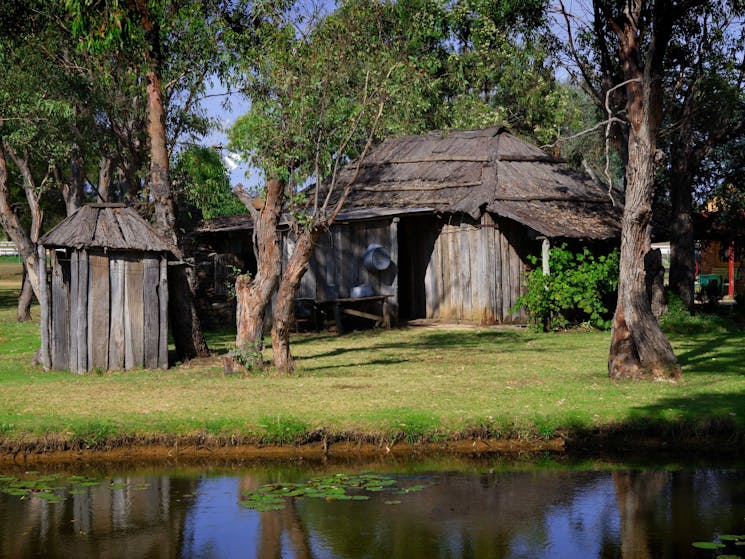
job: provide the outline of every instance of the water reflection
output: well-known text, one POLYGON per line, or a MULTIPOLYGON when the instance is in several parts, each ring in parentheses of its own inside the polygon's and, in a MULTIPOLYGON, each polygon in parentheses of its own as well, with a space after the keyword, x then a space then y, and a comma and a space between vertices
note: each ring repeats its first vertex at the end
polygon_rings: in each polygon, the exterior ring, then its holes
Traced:
MULTIPOLYGON (((411 468, 391 472, 401 485, 426 483, 427 489, 395 498, 401 504, 391 504, 391 494, 375 493, 369 501, 331 501, 309 498, 289 500, 283 510, 259 513, 240 506, 241 493, 270 482, 303 481, 319 472, 274 465, 235 471, 204 468, 188 471, 109 474, 98 485, 82 487, 69 484, 59 492, 67 497, 62 503, 48 502, 36 496, 22 498, 0 492, 0 557, 219 558, 417 558, 622 558, 626 559, 712 557, 712 553, 691 548, 691 541, 708 540, 725 533, 745 533, 745 469, 616 470, 612 469, 512 468, 481 463, 458 471, 411 468)), ((364 471, 365 467, 354 464, 343 469, 349 474, 364 471)), ((337 465, 324 473, 343 471, 337 465)))

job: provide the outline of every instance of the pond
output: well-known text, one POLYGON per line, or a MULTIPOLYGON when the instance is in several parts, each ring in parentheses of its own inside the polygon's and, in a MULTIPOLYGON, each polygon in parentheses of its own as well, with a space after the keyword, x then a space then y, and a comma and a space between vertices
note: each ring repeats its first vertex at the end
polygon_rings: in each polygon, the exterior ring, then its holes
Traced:
POLYGON ((745 555, 745 467, 741 464, 693 464, 674 461, 642 466, 596 459, 580 461, 540 457, 529 460, 491 456, 470 459, 444 456, 419 459, 382 458, 370 464, 351 460, 331 462, 297 461, 145 466, 82 466, 75 469, 47 466, 5 468, 0 475, 0 558, 46 557, 169 558, 456 558, 703 558, 745 555))

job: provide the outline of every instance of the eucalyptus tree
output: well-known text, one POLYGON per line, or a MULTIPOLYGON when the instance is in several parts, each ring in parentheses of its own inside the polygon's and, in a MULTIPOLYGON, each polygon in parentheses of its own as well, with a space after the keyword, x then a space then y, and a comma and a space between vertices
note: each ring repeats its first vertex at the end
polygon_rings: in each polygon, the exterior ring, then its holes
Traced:
MULTIPOLYGON (((150 166, 144 199, 152 202, 155 225, 162 235, 175 243, 181 241, 176 222, 175 200, 169 172, 173 144, 169 145, 169 133, 176 138, 183 129, 204 127, 206 121, 183 108, 192 107, 206 88, 209 79, 226 71, 223 36, 226 25, 244 8, 243 4, 224 0, 163 0, 125 1, 109 0, 92 4, 84 0, 66 0, 72 33, 79 38, 81 50, 91 56, 108 58, 119 68, 126 68, 145 88, 145 108, 150 166), (182 110, 168 110, 176 106, 182 110)), ((182 266, 174 269, 171 278, 170 318, 178 355, 182 358, 208 355, 208 350, 195 307, 191 269, 182 266)))
MULTIPOLYGON (((429 61, 426 57, 410 56, 412 46, 401 33, 395 11, 396 4, 366 0, 362 2, 344 2, 331 13, 309 20, 294 18, 292 9, 268 18, 258 30, 261 35, 260 47, 244 58, 244 89, 251 99, 251 110, 238 120, 230 132, 232 147, 246 154, 255 165, 263 169, 267 180, 265 192, 255 201, 266 217, 265 236, 257 246, 260 272, 248 287, 271 296, 272 286, 279 281, 277 298, 273 311, 272 342, 275 367, 282 372, 294 369, 289 342, 295 292, 308 266, 311 254, 321 233, 329 228, 342 208, 354 181, 337 182, 339 171, 354 158, 359 169, 372 142, 390 132, 426 126, 420 116, 430 99, 427 90, 435 86, 421 65, 429 61), (283 207, 287 210, 295 240, 294 248, 280 279, 277 223, 283 207)), ((249 343, 260 349, 260 317, 270 297, 257 295, 255 307, 239 309, 239 313, 253 313, 253 329, 237 339, 239 349, 251 349, 249 343)))
POLYGON ((580 117, 572 100, 572 92, 557 82, 551 56, 555 47, 548 38, 547 2, 543 0, 529 0, 522 2, 506 2, 499 0, 458 0, 443 6, 447 27, 439 43, 447 54, 442 85, 447 108, 437 128, 480 128, 497 125, 506 125, 515 133, 540 144, 553 143, 561 133, 565 133, 567 124, 580 117))
POLYGON ((745 138, 745 97, 742 93, 745 82, 745 6, 735 1, 720 0, 696 5, 673 36, 668 57, 669 70, 666 74, 664 109, 665 115, 662 145, 666 153, 664 186, 668 194, 671 213, 670 228, 670 288, 689 308, 693 309, 695 269, 693 215, 697 198, 706 200, 711 194, 712 182, 717 180, 708 173, 712 167, 706 160, 717 157, 717 148, 745 138))
POLYGON ((245 213, 245 209, 232 190, 227 170, 220 156, 219 152, 212 148, 196 145, 192 145, 178 152, 175 157, 172 175, 173 184, 178 198, 196 207, 204 219, 245 213))
POLYGON ((676 38, 698 17, 698 8, 702 3, 695 0, 677 2, 666 0, 628 2, 620 0, 594 0, 582 18, 569 13, 560 0, 560 15, 567 24, 564 44, 573 61, 577 79, 606 113, 606 140, 617 147, 625 166, 625 194, 622 229, 618 304, 614 315, 609 356, 609 374, 611 378, 679 378, 680 368, 672 349, 653 314, 646 286, 645 262, 651 247, 652 202, 655 186, 655 175, 664 158, 658 144, 665 114, 666 83, 672 82, 674 69, 671 60, 676 38))
POLYGON ((23 287, 18 306, 18 320, 30 319, 29 310, 33 293, 39 296, 40 280, 38 273, 36 245, 42 230, 43 209, 42 198, 50 189, 58 187, 64 196, 68 211, 73 211, 80 204, 83 182, 80 164, 81 132, 89 121, 90 115, 79 110, 86 96, 86 86, 50 61, 50 53, 57 50, 64 38, 57 28, 51 24, 50 7, 42 2, 27 1, 3 5, 0 9, 0 62, 4 67, 13 69, 0 75, 0 222, 22 257, 25 271, 23 287), (21 201, 12 199, 13 179, 21 182, 24 199, 20 212, 13 206, 21 201), (28 213, 28 224, 20 218, 18 213, 28 213))
MULTIPOLYGON (((671 285, 689 305, 692 301, 693 275, 692 194, 705 169, 710 167, 705 158, 717 144, 741 133, 739 90, 742 78, 742 3, 725 1, 712 3, 696 1, 671 2, 666 0, 630 2, 602 0, 572 6, 581 13, 572 13, 558 0, 559 17, 565 25, 562 42, 571 61, 567 68, 603 111, 605 120, 598 125, 606 129, 606 146, 613 144, 625 166, 625 202, 622 237, 621 277, 609 359, 610 377, 679 376, 680 370, 669 344, 650 311, 644 282, 645 264, 649 251, 653 208, 652 201, 661 176, 667 176, 668 192, 658 192, 657 198, 667 198, 672 208, 671 237, 674 254, 671 265, 671 285)), ((611 153, 606 147, 606 161, 611 153)))
POLYGON ((506 3, 489 0, 406 0, 392 1, 368 0, 361 2, 343 2, 330 14, 307 13, 308 3, 274 3, 250 37, 254 48, 243 55, 242 88, 253 104, 249 113, 237 121, 230 134, 233 149, 243 152, 254 165, 265 170, 266 185, 263 191, 243 198, 255 221, 254 242, 259 271, 254 278, 238 278, 238 348, 242 351, 261 350, 263 315, 280 276, 278 223, 283 209, 287 210, 297 242, 287 268, 283 272, 273 318, 272 342, 276 365, 280 370, 294 367, 287 340, 292 312, 292 300, 319 235, 332 224, 354 182, 337 184, 337 172, 355 157, 360 167, 371 143, 389 135, 424 132, 435 128, 476 127, 507 123, 526 136, 541 140, 554 139, 573 110, 570 96, 558 86, 546 61, 547 44, 542 44, 536 31, 544 22, 544 2, 506 3))

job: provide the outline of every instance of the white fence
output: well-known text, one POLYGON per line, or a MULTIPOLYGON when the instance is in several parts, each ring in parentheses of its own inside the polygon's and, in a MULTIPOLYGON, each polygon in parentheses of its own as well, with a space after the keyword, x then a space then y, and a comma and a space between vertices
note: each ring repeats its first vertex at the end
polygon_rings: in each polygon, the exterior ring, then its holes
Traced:
POLYGON ((0 241, 0 256, 17 256, 18 252, 13 242, 9 241, 0 241))

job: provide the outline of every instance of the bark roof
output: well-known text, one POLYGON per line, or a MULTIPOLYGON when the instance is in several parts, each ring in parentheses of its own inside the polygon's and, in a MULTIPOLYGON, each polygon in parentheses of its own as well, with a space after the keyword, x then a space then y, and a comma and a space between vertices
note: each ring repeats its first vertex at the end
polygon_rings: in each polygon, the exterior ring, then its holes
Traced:
POLYGON ((143 252, 166 252, 178 257, 180 253, 177 247, 161 237, 152 226, 133 209, 122 204, 89 204, 80 208, 43 236, 39 243, 47 247, 60 247, 80 249, 99 248, 143 252))
MULTIPOLYGON (((588 176, 570 169, 562 160, 548 155, 537 147, 515 137, 502 127, 482 130, 462 131, 435 131, 423 136, 407 136, 389 139, 370 151, 363 163, 345 206, 346 211, 364 207, 407 208, 429 207, 438 213, 467 213, 476 220, 486 211, 515 220, 548 237, 604 239, 620 236, 620 208, 615 208, 605 190, 588 176)), ((356 166, 354 162, 344 169, 337 180, 338 190, 354 177, 356 166)))
MULTIPOLYGON (((385 215, 429 212, 439 214, 465 213, 477 220, 486 211, 514 220, 550 238, 610 239, 619 237, 621 209, 614 206, 605 189, 586 175, 570 169, 563 161, 547 154, 537 147, 515 137, 502 127, 481 130, 459 131, 436 131, 420 136, 407 136, 388 139, 371 150, 361 166, 341 215, 336 219, 369 219, 372 214, 385 215)), ((196 232, 208 232, 238 230, 253 226, 248 215, 217 218, 201 223, 196 232)), ((357 162, 353 162, 340 172, 335 189, 337 193, 354 177, 357 162)))

